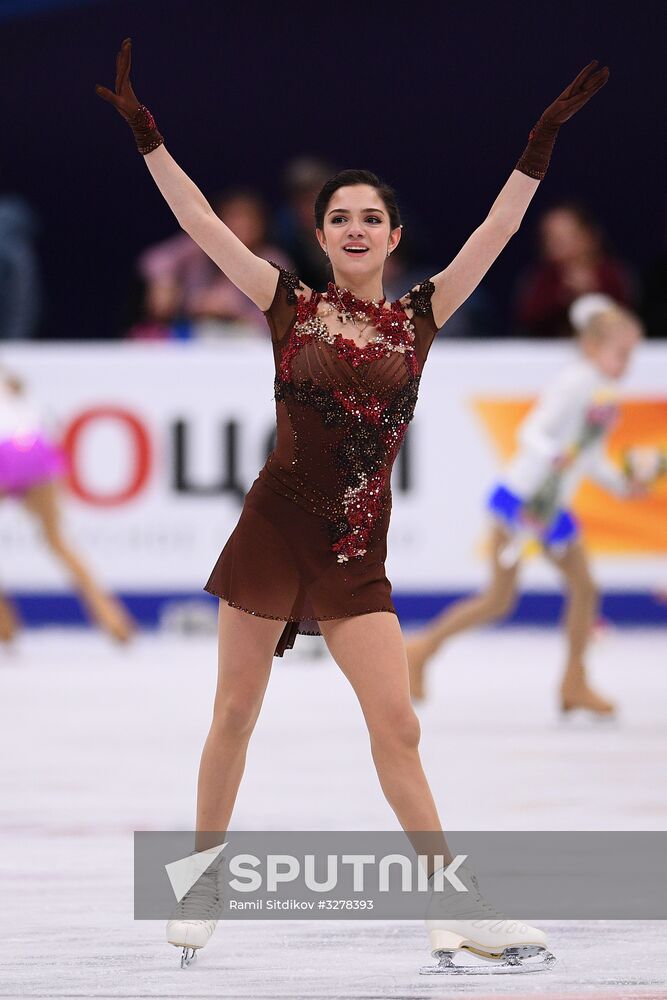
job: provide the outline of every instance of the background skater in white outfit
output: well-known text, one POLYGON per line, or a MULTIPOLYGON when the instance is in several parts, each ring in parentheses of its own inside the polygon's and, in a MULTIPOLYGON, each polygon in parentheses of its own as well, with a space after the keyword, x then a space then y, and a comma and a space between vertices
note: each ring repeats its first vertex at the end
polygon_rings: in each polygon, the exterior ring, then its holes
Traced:
POLYGON ((571 319, 578 332, 579 356, 564 368, 547 387, 518 430, 519 449, 489 497, 488 508, 492 517, 491 540, 491 579, 486 590, 449 606, 436 619, 406 640, 412 697, 417 702, 425 697, 424 679, 427 663, 445 640, 462 631, 508 615, 514 603, 522 549, 527 538, 539 539, 545 555, 561 573, 568 595, 566 622, 567 656, 560 688, 560 702, 563 713, 580 708, 601 717, 614 713, 614 704, 593 690, 587 680, 585 656, 596 615, 597 593, 578 524, 568 505, 582 479, 589 477, 616 495, 631 497, 645 492, 646 482, 638 473, 615 466, 605 455, 606 436, 618 417, 617 381, 623 376, 642 332, 638 318, 604 295, 586 295, 571 306, 571 319))

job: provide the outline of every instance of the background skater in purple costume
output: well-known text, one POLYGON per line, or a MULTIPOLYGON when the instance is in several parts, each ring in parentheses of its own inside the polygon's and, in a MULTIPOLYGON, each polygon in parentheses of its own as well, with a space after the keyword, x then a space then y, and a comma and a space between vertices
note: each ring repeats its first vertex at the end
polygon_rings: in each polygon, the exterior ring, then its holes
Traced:
MULTIPOLYGON (((113 639, 126 642, 135 630, 134 622, 119 601, 101 588, 90 571, 62 532, 60 481, 67 469, 65 453, 49 438, 38 404, 30 396, 20 379, 0 368, 0 499, 13 498, 22 504, 38 523, 47 546, 68 572, 74 586, 91 616, 113 639)), ((17 611, 5 596, 0 595, 0 641, 11 642, 19 627, 17 611)))

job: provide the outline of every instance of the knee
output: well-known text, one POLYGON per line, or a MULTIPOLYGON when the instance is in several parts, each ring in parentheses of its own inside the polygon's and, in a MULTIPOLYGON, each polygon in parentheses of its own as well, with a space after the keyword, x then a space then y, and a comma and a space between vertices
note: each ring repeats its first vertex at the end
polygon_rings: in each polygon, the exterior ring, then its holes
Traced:
POLYGON ((419 746, 421 731, 420 722, 411 705, 386 714, 371 728, 371 738, 373 743, 387 748, 408 750, 415 749, 419 746))
POLYGON ((516 601, 516 589, 512 586, 493 586, 487 594, 487 605, 490 618, 501 618, 511 613, 514 608, 516 601))
POLYGON ((256 722, 260 707, 253 699, 233 696, 228 696, 216 699, 212 725, 212 732, 223 738, 230 738, 240 739, 250 736, 256 722))

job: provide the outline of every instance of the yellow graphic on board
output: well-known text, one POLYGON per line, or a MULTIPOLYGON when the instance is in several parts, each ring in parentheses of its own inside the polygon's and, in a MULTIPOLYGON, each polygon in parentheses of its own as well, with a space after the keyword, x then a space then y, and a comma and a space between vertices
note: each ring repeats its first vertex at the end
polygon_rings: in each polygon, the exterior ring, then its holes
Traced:
MULTIPOLYGON (((667 477, 663 477, 646 496, 621 500, 590 481, 583 482, 574 499, 573 508, 581 523, 587 544, 592 552, 610 554, 662 554, 667 552, 667 477)), ((643 399, 639 400, 625 399, 620 402, 620 416, 609 436, 607 452, 611 460, 621 464, 623 452, 630 447, 649 446, 663 449, 667 448, 667 399, 643 399)), ((515 452, 517 427, 534 403, 535 398, 479 397, 473 400, 473 406, 504 465, 515 452)))

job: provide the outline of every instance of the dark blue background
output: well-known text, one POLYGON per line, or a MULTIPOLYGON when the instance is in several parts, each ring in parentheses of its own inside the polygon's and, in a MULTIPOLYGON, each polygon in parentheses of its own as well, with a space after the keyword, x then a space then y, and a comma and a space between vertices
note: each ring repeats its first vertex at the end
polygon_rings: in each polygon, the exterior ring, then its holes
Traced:
POLYGON ((94 94, 95 82, 113 86, 115 52, 124 36, 134 38, 134 89, 155 115, 171 153, 208 196, 229 184, 251 183, 276 203, 282 166, 294 154, 311 153, 328 157, 337 167, 361 166, 373 169, 397 187, 407 227, 414 218, 425 231, 434 268, 443 267, 485 215, 525 145, 527 133, 543 109, 592 57, 611 66, 610 83, 560 132, 549 172, 520 231, 485 280, 493 294, 505 305, 518 269, 531 252, 536 217, 551 201, 570 194, 585 198, 602 218, 617 251, 640 267, 663 248, 666 227, 664 42, 667 32, 667 3, 649 0, 617 7, 605 2, 409 3, 392 12, 386 4, 228 4, 198 0, 117 0, 79 4, 0 22, 2 133, 0 187, 24 194, 38 210, 42 224, 40 248, 47 284, 48 316, 43 335, 74 337, 114 337, 138 250, 174 231, 175 223, 145 167, 120 116, 94 94))

